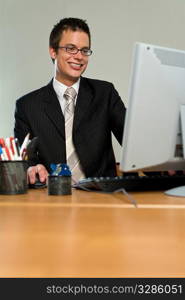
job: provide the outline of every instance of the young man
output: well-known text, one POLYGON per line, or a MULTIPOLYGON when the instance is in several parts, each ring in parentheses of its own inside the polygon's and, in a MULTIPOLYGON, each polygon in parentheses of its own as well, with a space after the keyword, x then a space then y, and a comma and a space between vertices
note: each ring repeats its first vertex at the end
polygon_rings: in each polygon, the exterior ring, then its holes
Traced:
POLYGON ((112 84, 108 82, 86 78, 81 76, 87 68, 89 57, 92 53, 91 48, 91 40, 89 28, 85 21, 77 18, 65 18, 55 25, 50 35, 49 44, 49 52, 55 67, 55 76, 49 84, 18 99, 16 103, 14 133, 21 144, 27 133, 30 133, 30 138, 37 137, 39 142, 38 146, 37 159, 32 162, 32 166, 28 170, 28 174, 29 182, 33 184, 36 179, 36 174, 38 174, 41 182, 45 181, 50 170, 50 163, 68 163, 74 176, 74 181, 77 181, 83 177, 102 176, 116 176, 116 167, 111 138, 111 131, 115 136, 121 145, 122 140, 123 128, 125 113, 125 108, 123 103, 117 92, 112 84), (71 93, 68 98, 75 106, 73 115, 67 111, 67 100, 66 91, 71 93), (72 138, 70 139, 67 127, 68 123, 72 122, 72 138), (71 120, 73 120, 68 122, 68 113, 71 114, 71 120), (75 153, 72 159, 69 157, 71 152, 75 153))

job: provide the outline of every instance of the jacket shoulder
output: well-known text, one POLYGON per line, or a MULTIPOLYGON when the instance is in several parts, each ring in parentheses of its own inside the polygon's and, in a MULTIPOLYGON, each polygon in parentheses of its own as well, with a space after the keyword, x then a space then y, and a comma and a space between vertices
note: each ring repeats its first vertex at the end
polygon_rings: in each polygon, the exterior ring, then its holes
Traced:
POLYGON ((19 103, 26 100, 32 101, 33 98, 34 100, 38 98, 38 99, 47 92, 49 88, 49 84, 47 85, 42 87, 38 89, 32 91, 22 96, 15 101, 19 103))
POLYGON ((112 88, 113 86, 114 85, 110 82, 103 80, 95 79, 84 77, 82 77, 82 80, 88 84, 92 86, 97 86, 95 87, 99 86, 97 87, 103 87, 101 88, 105 87, 107 88, 108 87, 112 88))

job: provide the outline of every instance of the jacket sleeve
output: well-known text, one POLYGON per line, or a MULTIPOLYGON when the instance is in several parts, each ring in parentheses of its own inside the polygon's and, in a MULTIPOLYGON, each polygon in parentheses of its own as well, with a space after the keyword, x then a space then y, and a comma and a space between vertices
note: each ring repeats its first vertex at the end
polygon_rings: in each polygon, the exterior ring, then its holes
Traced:
POLYGON ((112 84, 112 88, 110 97, 109 110, 110 122, 111 130, 116 138, 120 144, 121 145, 122 144, 122 140, 124 127, 125 118, 126 110, 125 106, 117 91, 116 90, 112 84))
MULTIPOLYGON (((31 129, 28 122, 26 118, 26 115, 23 104, 22 103, 20 100, 17 100, 16 103, 14 117, 15 118, 14 125, 14 137, 18 139, 20 145, 22 145, 23 142, 25 137, 29 132, 30 134, 30 139, 32 139, 33 138, 31 129)), ((37 154, 36 152, 34 156, 32 156, 32 159, 28 161, 28 166, 35 165, 39 163, 39 162, 37 154)))

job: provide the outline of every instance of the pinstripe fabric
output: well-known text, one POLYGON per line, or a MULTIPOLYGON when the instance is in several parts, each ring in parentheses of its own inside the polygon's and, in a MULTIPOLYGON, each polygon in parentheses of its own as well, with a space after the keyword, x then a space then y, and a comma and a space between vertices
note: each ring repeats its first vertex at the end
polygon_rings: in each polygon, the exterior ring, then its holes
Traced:
MULTIPOLYGON (((125 108, 123 102, 112 84, 104 81, 81 77, 80 82, 80 86, 78 92, 78 96, 75 107, 75 112, 73 126, 73 130, 75 130, 75 138, 78 148, 78 153, 83 171, 86 177, 116 176, 116 167, 111 138, 111 130, 121 145, 122 141, 123 129, 125 114, 125 108)), ((31 134, 31 138, 38 136, 39 140, 36 158, 29 165, 43 164, 50 173, 50 163, 60 163, 66 161, 65 121, 57 95, 53 87, 53 79, 50 83, 43 87, 29 93, 20 98, 16 101, 15 114, 14 134, 18 139, 21 145, 26 135, 29 131, 31 134)), ((62 101, 66 102, 62 94, 62 101)))
POLYGON ((74 119, 74 101, 76 96, 76 92, 74 88, 70 87, 71 88, 67 88, 64 94, 64 99, 66 100, 65 105, 64 111, 65 123, 66 146, 66 151, 67 163, 69 166, 72 173, 72 180, 75 184, 77 182, 84 177, 84 175, 82 171, 80 166, 80 162, 76 152, 74 146, 72 139, 73 117, 74 119))

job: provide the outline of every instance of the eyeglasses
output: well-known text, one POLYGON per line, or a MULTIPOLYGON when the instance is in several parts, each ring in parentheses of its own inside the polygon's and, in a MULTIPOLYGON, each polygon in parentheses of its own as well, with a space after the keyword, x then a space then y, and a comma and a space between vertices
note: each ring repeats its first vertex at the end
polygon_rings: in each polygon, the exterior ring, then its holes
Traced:
POLYGON ((80 51, 82 55, 86 56, 90 56, 92 54, 92 50, 88 48, 84 48, 78 49, 77 47, 73 46, 59 46, 56 48, 61 49, 65 49, 65 51, 71 54, 76 54, 80 51))

